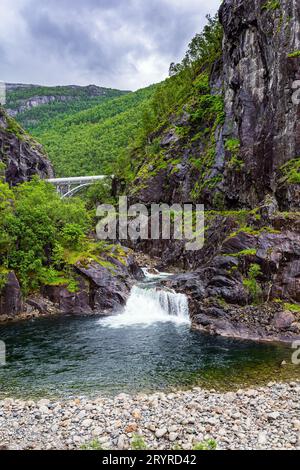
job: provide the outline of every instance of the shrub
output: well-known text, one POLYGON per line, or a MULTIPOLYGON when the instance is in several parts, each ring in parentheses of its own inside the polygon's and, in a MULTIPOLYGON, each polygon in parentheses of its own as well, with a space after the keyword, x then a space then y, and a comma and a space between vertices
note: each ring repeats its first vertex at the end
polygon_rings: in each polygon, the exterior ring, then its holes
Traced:
POLYGON ((98 450, 99 451, 104 449, 97 439, 96 439, 88 443, 87 443, 81 446, 81 450, 96 451, 98 450))
POLYGON ((248 272, 248 278, 243 281, 244 286, 248 289, 250 295, 254 303, 259 303, 261 299, 262 294, 262 290, 258 282, 257 283, 257 279, 262 273, 260 266, 257 264, 252 264, 248 272))
POLYGON ((131 442, 131 446, 132 450, 137 450, 135 451, 142 450, 147 450, 147 446, 142 436, 138 434, 135 434, 132 439, 131 442))
POLYGON ((197 443, 194 445, 193 450, 198 451, 212 451, 217 449, 217 443, 214 439, 210 439, 205 441, 197 443))
POLYGON ((288 53, 288 58, 295 58, 300 57, 300 50, 297 50, 293 52, 289 54, 288 53))
POLYGON ((78 249, 82 248, 84 239, 85 239, 85 234, 83 229, 80 225, 76 224, 66 224, 61 233, 61 238, 63 246, 67 247, 71 249, 78 249))
POLYGON ((5 287, 7 279, 8 272, 5 268, 1 267, 0 268, 0 294, 2 290, 5 287))
POLYGON ((273 11, 274 11, 281 8, 281 4, 279 0, 269 0, 262 6, 262 10, 273 11))

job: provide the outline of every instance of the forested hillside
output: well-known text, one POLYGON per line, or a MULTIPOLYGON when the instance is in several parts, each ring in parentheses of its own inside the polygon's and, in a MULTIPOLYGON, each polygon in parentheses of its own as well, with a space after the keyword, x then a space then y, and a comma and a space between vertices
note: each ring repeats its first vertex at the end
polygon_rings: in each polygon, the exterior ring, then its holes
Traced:
POLYGON ((63 87, 42 87, 30 85, 12 85, 8 84, 6 109, 15 119, 43 145, 53 165, 57 176, 69 176, 111 173, 116 171, 115 164, 117 159, 127 147, 141 126, 146 106, 156 87, 152 86, 134 93, 92 86, 84 87, 73 86, 63 87))
POLYGON ((51 126, 51 121, 58 117, 64 117, 86 109, 90 109, 106 100, 120 96, 129 92, 112 89, 109 89, 92 85, 84 87, 78 86, 62 86, 48 87, 36 85, 14 84, 6 84, 7 98, 6 109, 11 116, 16 118, 19 123, 29 131, 41 124, 51 126))
POLYGON ((37 127, 31 130, 32 135, 43 145, 53 165, 58 176, 67 176, 105 174, 113 172, 116 159, 127 146, 136 134, 141 125, 147 104, 156 87, 152 86, 118 98, 107 100, 91 109, 76 113, 71 113, 63 119, 45 120, 37 127))

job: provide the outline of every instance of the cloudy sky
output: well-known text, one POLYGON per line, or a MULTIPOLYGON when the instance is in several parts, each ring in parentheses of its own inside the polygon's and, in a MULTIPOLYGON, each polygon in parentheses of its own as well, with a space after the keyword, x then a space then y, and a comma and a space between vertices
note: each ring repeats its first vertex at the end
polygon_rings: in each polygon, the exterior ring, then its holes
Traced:
POLYGON ((169 64, 182 58, 188 43, 195 33, 200 31, 205 23, 205 14, 216 12, 221 0, 25 0, 0 0, 0 16, 1 20, 0 39, 0 80, 7 82, 35 83, 51 85, 64 84, 72 84, 87 85, 93 83, 103 86, 133 90, 161 80, 167 76, 169 64))

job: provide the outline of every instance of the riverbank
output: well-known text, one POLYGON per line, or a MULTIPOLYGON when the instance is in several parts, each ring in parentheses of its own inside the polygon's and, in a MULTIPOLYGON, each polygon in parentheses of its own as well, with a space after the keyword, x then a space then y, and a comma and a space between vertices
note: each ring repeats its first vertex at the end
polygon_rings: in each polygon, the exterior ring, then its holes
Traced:
POLYGON ((203 390, 199 388, 170 394, 158 393, 133 397, 123 394, 113 398, 85 399, 81 398, 63 401, 53 401, 45 399, 36 402, 7 399, 0 401, 0 447, 11 449, 80 449, 94 441, 104 449, 130 449, 132 440, 136 434, 141 435, 148 449, 192 449, 198 443, 208 439, 215 439, 219 449, 300 449, 300 381, 286 384, 269 383, 267 387, 224 393, 203 390))

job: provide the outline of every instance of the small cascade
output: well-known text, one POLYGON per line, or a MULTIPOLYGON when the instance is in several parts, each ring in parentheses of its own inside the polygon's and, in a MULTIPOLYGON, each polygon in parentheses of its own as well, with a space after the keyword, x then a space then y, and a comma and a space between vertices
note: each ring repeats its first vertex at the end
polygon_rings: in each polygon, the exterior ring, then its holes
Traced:
POLYGON ((167 289, 159 289, 158 287, 150 288, 145 285, 141 286, 134 286, 123 313, 114 317, 110 317, 102 321, 108 326, 113 327, 119 327, 139 324, 147 326, 147 325, 159 322, 171 322, 179 324, 186 323, 190 323, 188 301, 186 296, 167 289))
POLYGON ((183 294, 179 294, 174 291, 170 290, 154 290, 153 288, 154 292, 150 295, 154 295, 157 299, 163 311, 168 313, 168 315, 178 317, 185 318, 189 318, 188 298, 183 294))
POLYGON ((160 272, 155 269, 152 269, 152 274, 148 268, 142 268, 142 270, 145 276, 146 280, 152 281, 154 280, 158 280, 170 277, 173 274, 160 272))

